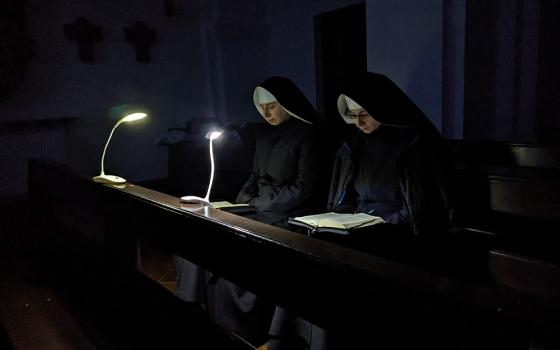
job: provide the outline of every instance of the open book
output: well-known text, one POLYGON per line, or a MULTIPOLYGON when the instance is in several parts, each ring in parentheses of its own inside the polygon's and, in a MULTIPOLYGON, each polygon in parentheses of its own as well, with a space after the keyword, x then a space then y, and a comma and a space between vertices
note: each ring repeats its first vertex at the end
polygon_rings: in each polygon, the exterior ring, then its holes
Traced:
POLYGON ((305 227, 315 232, 331 232, 343 234, 349 234, 349 231, 353 229, 361 228, 385 222, 381 217, 374 216, 363 213, 349 214, 345 214, 331 212, 327 213, 290 218, 288 223, 295 225, 305 227))
POLYGON ((220 209, 231 213, 238 214, 250 213, 255 211, 254 208, 249 206, 249 204, 237 204, 231 203, 227 201, 217 201, 215 202, 211 202, 213 208, 218 209, 220 209))
POLYGON ((250 205, 248 204, 237 204, 231 203, 227 201, 218 201, 214 202, 211 202, 213 208, 219 209, 223 208, 238 207, 247 207, 250 205))

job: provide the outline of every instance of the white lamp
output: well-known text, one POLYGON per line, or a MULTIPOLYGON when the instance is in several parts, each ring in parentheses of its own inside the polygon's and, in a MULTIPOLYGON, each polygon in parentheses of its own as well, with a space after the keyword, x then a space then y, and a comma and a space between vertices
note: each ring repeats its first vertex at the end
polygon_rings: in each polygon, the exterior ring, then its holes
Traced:
POLYGON ((214 173, 214 165, 213 148, 212 144, 214 139, 216 139, 222 135, 222 131, 211 131, 207 133, 206 138, 210 140, 209 144, 211 165, 211 169, 210 180, 207 192, 205 197, 203 198, 196 196, 185 196, 181 197, 181 202, 192 203, 198 203, 210 206, 209 198, 213 181, 214 173))
POLYGON ((115 130, 119 125, 125 122, 130 122, 142 119, 148 115, 145 113, 133 113, 127 115, 118 121, 112 129, 109 136, 104 148, 101 160, 101 171, 100 175, 93 177, 93 181, 98 183, 113 184, 122 184, 127 181, 123 178, 118 176, 112 175, 106 175, 104 171, 104 161, 105 155, 108 145, 115 130))

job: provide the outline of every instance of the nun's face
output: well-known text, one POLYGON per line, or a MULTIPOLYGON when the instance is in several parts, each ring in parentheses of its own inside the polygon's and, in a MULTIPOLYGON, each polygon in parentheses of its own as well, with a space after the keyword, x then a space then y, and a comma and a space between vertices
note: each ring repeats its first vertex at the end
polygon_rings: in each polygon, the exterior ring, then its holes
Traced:
POLYGON ((347 113, 346 112, 346 117, 354 121, 355 125, 365 133, 370 134, 379 128, 381 124, 376 120, 372 117, 369 114, 364 108, 360 108, 358 109, 349 109, 347 113))
POLYGON ((263 118, 271 125, 275 126, 281 124, 290 118, 290 116, 282 106, 278 102, 274 101, 269 103, 260 104, 261 109, 263 118))

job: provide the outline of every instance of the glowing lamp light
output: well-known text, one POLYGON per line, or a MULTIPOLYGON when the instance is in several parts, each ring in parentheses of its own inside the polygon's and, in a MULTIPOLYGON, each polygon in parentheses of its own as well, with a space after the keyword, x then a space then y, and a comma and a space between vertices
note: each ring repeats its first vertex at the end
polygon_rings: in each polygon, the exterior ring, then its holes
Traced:
POLYGON ((109 175, 105 174, 104 169, 104 160, 107 148, 110 141, 115 130, 120 124, 125 123, 131 122, 143 119, 147 117, 146 113, 139 113, 135 113, 129 114, 117 121, 117 122, 110 132, 108 139, 104 147, 101 159, 101 171, 100 175, 93 177, 93 181, 98 183, 113 184, 122 184, 126 182, 126 179, 115 175, 109 175))
POLYGON ((211 141, 215 139, 216 139, 221 136, 222 132, 223 131, 210 131, 205 137, 211 141))
POLYGON ((133 113, 131 114, 130 114, 121 119, 117 124, 118 125, 123 122, 130 122, 142 119, 146 117, 148 115, 145 113, 133 113))
POLYGON ((211 206, 209 199, 213 181, 214 175, 214 168, 215 170, 213 151, 213 140, 214 140, 221 136, 222 132, 221 130, 216 130, 207 132, 206 139, 209 139, 209 148, 211 164, 211 168, 210 179, 207 192, 205 197, 203 198, 196 196, 184 196, 179 199, 183 202, 203 204, 207 206, 211 206))

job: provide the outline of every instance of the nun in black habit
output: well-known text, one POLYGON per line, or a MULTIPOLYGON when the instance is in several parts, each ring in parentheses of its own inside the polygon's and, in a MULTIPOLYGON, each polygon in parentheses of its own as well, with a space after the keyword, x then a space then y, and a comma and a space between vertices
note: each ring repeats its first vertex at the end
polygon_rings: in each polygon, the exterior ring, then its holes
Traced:
POLYGON ((345 122, 356 125, 359 130, 349 141, 343 143, 336 155, 332 176, 327 207, 329 211, 352 213, 361 212, 382 217, 386 222, 407 227, 416 235, 445 231, 451 227, 453 212, 448 189, 449 170, 444 141, 440 134, 420 110, 400 88, 384 75, 369 72, 348 86, 339 97, 337 103, 338 111, 345 122))
MULTIPOLYGON (((338 149, 334 162, 327 206, 327 211, 346 213, 365 213, 382 217, 387 223, 400 226, 412 237, 437 235, 451 229, 453 212, 448 191, 449 172, 443 138, 427 118, 402 90, 386 76, 369 72, 351 81, 339 96, 337 103, 338 110, 344 121, 357 127, 356 133, 338 149)), ((328 349, 367 348, 368 341, 355 336, 341 338, 337 331, 326 331, 278 307, 272 321, 269 350, 292 349, 328 349)))
MULTIPOLYGON (((282 77, 271 77, 257 86, 253 94, 253 101, 257 110, 267 123, 256 131, 256 141, 254 158, 250 176, 236 197, 236 203, 248 203, 257 211, 247 216, 253 219, 280 227, 287 227, 288 217, 308 214, 316 203, 316 194, 318 166, 315 154, 317 141, 316 125, 320 119, 318 113, 296 85, 289 79, 282 77)), ((198 266, 181 257, 175 256, 177 290, 176 295, 184 301, 205 305, 206 301, 206 287, 208 283, 208 274, 198 266)), ((225 285, 232 286, 213 277, 207 290, 216 297, 211 299, 217 303, 209 306, 209 310, 214 319, 226 327, 241 333, 249 334, 248 338, 255 338, 248 333, 239 330, 253 327, 249 322, 246 327, 238 325, 230 327, 232 310, 227 310, 231 303, 222 305, 217 301, 223 298, 217 296, 225 285)), ((240 319, 245 318, 251 320, 251 315, 257 312, 252 310, 247 310, 240 319)), ((261 316, 255 315, 255 323, 262 325, 261 316)), ((229 289, 228 292, 241 294, 246 292, 240 289, 235 291, 229 289)), ((254 295, 247 293, 243 298, 254 299, 254 295)))
POLYGON ((281 77, 272 77, 259 84, 254 90, 253 101, 257 110, 267 122, 256 137, 256 148, 250 177, 240 191, 236 199, 237 203, 248 203, 257 210, 257 220, 273 225, 284 226, 288 217, 309 212, 314 204, 318 171, 316 156, 317 137, 315 124, 318 120, 318 113, 291 80, 281 77))
MULTIPOLYGON (((292 81, 282 77, 272 77, 259 84, 254 90, 253 101, 257 110, 266 121, 256 137, 255 151, 251 174, 237 196, 236 203, 247 203, 256 209, 256 214, 251 218, 276 226, 287 227, 287 221, 289 217, 309 214, 313 209, 317 189, 318 165, 316 151, 317 139, 316 124, 318 120, 318 113, 292 81)), ((272 316, 275 308, 274 304, 245 290, 226 280, 213 276, 207 287, 207 305, 210 316, 215 322, 224 328, 234 332, 256 346, 266 342, 272 316)))

